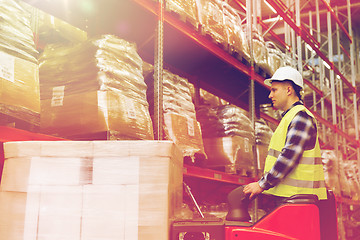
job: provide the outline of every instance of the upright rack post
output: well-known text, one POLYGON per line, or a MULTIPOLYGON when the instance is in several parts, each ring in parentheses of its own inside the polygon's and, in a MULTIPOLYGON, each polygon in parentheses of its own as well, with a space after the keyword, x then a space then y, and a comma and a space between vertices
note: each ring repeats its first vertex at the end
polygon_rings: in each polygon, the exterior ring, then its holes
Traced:
MULTIPOLYGON (((320 42, 321 42, 321 34, 320 17, 319 4, 319 0, 315 0, 316 10, 316 21, 317 37, 317 41, 320 42)), ((319 78, 320 90, 323 91, 324 89, 324 77, 325 79, 324 72, 324 66, 323 61, 319 58, 318 57, 319 63, 319 78)), ((321 112, 321 117, 325 119, 327 119, 326 116, 326 111, 325 107, 324 98, 321 98, 320 100, 321 112)), ((322 130, 322 139, 326 140, 326 130, 324 124, 321 130, 322 130)))
MULTIPOLYGON (((297 58, 298 64, 297 62, 298 67, 297 68, 302 76, 303 74, 302 56, 302 42, 301 37, 299 34, 296 36, 297 44, 297 58)), ((300 10, 300 0, 295 0, 295 10, 296 24, 299 28, 301 27, 300 10)))
POLYGON ((162 135, 163 113, 163 44, 164 16, 163 18, 164 10, 164 0, 159 0, 158 5, 158 18, 156 30, 155 48, 154 61, 154 136, 156 140, 162 140, 162 135))
MULTIPOLYGON (((342 66, 340 57, 341 55, 341 51, 340 44, 341 46, 340 37, 340 30, 338 25, 336 23, 336 41, 338 61, 338 68, 341 72, 342 70, 342 66)), ((339 92, 339 96, 340 106, 345 106, 345 104, 343 92, 343 82, 337 77, 336 79, 338 83, 339 87, 338 92, 339 92)), ((340 114, 339 119, 340 123, 339 125, 344 132, 345 130, 345 118, 344 113, 342 114, 340 114)), ((342 142, 341 147, 342 145, 342 151, 345 156, 347 152, 347 143, 345 138, 343 137, 341 137, 342 142)), ((336 16, 338 16, 338 13, 337 8, 336 6, 335 11, 336 16)))
MULTIPOLYGON (((247 33, 247 40, 249 44, 250 52, 250 72, 249 95, 249 109, 250 119, 254 130, 255 128, 255 91, 254 74, 255 76, 254 67, 253 40, 253 34, 252 27, 253 29, 253 24, 256 24, 257 20, 256 21, 256 16, 254 18, 256 22, 252 22, 253 20, 251 16, 257 15, 253 13, 253 5, 255 0, 246 0, 246 7, 247 33)), ((255 171, 256 177, 258 174, 257 158, 255 140, 253 144, 253 160, 254 158, 253 166, 255 167, 255 171)), ((255 199, 254 204, 254 212, 253 210, 254 221, 257 221, 258 219, 257 213, 258 203, 257 199, 255 199)), ((256 11, 255 8, 254 11, 256 11)))
MULTIPOLYGON (((351 71, 351 79, 353 87, 356 87, 356 79, 355 58, 355 41, 350 42, 350 51, 351 71)), ((358 144, 359 146, 359 131, 358 124, 357 103, 357 95, 355 92, 353 95, 353 104, 355 127, 355 137, 358 144)), ((353 39, 352 21, 351 16, 350 0, 347 0, 347 9, 349 36, 353 39)), ((358 164, 358 168, 360 169, 360 147, 356 145, 357 160, 358 164)))

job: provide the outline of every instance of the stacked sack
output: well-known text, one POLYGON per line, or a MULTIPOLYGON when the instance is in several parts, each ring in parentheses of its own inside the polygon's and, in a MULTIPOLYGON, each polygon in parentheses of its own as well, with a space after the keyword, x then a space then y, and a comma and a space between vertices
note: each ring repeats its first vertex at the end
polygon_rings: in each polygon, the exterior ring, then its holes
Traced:
MULTIPOLYGON (((190 86, 187 79, 172 73, 164 69, 163 74, 163 116, 164 120, 163 127, 164 139, 173 141, 182 150, 183 154, 186 159, 191 159, 192 164, 197 160, 202 161, 206 156, 204 150, 200 125, 197 120, 196 117, 195 107, 192 101, 190 86)), ((151 115, 153 115, 153 111, 152 106, 154 106, 154 80, 151 73, 145 80, 148 86, 148 92, 147 92, 151 115)))
POLYGON ((246 40, 246 36, 241 26, 242 22, 239 14, 236 9, 235 9, 225 1, 217 0, 200 0, 198 4, 199 10, 199 21, 202 27, 203 34, 209 35, 213 40, 221 45, 229 47, 229 51, 232 53, 236 53, 247 59, 250 59, 249 47, 246 40))
POLYGON ((273 132, 271 128, 266 124, 265 120, 261 119, 260 119, 255 122, 255 128, 256 144, 257 152, 258 168, 260 169, 261 173, 264 169, 265 162, 268 151, 268 147, 270 143, 271 138, 273 134, 273 132))
POLYGON ((242 56, 249 61, 250 57, 250 51, 246 37, 246 36, 241 26, 242 22, 239 14, 235 9, 225 2, 223 3, 224 23, 227 29, 228 35, 228 41, 231 52, 234 52, 242 56))
POLYGON ((255 140, 254 128, 253 128, 250 120, 247 116, 245 111, 238 107, 233 105, 225 105, 214 107, 204 106, 203 104, 197 111, 197 116, 201 126, 205 150, 208 157, 207 162, 207 167, 224 169, 227 173, 235 173, 239 172, 245 175, 252 174, 254 167, 253 144, 255 140))
MULTIPOLYGON (((2 0, 0 3, 0 79, 1 86, 0 91, 0 112, 9 116, 34 125, 39 125, 40 104, 39 87, 39 77, 37 60, 38 52, 36 49, 31 28, 30 20, 31 16, 23 7, 21 4, 13 0, 2 0)), ((1 124, 6 124, 2 119, 1 124)))
POLYGON ((223 9, 224 1, 218 0, 200 0, 200 18, 199 20, 205 35, 208 34, 216 42, 225 45, 228 43, 228 30, 225 25, 224 18, 224 13, 223 9))
MULTIPOLYGON (((354 198, 354 200, 358 200, 358 192, 357 194, 354 186, 357 184, 353 184, 353 180, 358 180, 355 176, 357 175, 356 170, 352 169, 350 170, 348 166, 342 161, 338 158, 337 158, 334 150, 322 150, 322 160, 324 169, 325 181, 326 187, 334 192, 338 196, 342 196, 350 199, 354 198)), ((354 169, 354 166, 349 167, 354 169)))
POLYGON ((4 52, 13 56, 21 58, 34 63, 37 63, 38 51, 36 50, 30 23, 31 16, 25 9, 21 4, 16 1, 12 0, 2 0, 0 3, 0 26, 1 30, 0 35, 0 49, 4 52))
POLYGON ((277 69, 283 66, 284 66, 283 54, 279 48, 272 42, 270 41, 267 41, 265 44, 267 50, 268 48, 268 64, 270 68, 270 75, 273 75, 277 69))
POLYGON ((347 184, 349 185, 351 193, 351 199, 355 201, 358 201, 360 196, 360 179, 358 167, 357 162, 356 160, 348 160, 342 162, 344 168, 345 174, 347 180, 347 184))
POLYGON ((198 0, 166 0, 165 5, 167 10, 171 12, 174 12, 178 14, 184 19, 188 22, 190 22, 197 30, 199 16, 199 12, 198 4, 199 6, 198 0))
POLYGON ((153 139, 152 124, 146 99, 146 86, 142 73, 142 60, 137 53, 135 44, 131 43, 112 35, 102 35, 78 44, 62 44, 48 45, 40 59, 41 102, 42 106, 41 129, 45 133, 73 139, 79 139, 84 138, 93 139, 96 134, 104 132, 108 134, 107 139, 153 139))

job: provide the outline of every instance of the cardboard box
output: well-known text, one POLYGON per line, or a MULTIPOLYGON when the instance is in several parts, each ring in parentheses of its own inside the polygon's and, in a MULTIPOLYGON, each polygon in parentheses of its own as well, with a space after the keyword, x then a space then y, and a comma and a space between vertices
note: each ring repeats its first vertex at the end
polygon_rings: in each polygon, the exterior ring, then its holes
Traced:
POLYGON ((25 60, 0 51, 0 109, 2 113, 35 125, 39 125, 40 115, 40 101, 39 78, 39 69, 37 64, 25 60))
POLYGON ((115 139, 134 139, 153 140, 153 133, 152 122, 148 111, 148 107, 133 99, 124 95, 119 92, 109 91, 94 91, 81 93, 77 94, 65 95, 64 91, 60 91, 51 99, 47 99, 41 100, 42 111, 41 114, 41 128, 44 133, 56 135, 72 139, 72 137, 81 135, 92 134, 108 131, 112 132, 115 139))
POLYGON ((90 142, 64 141, 28 141, 4 143, 4 148, 6 159, 0 194, 0 235, 2 240, 52 240, 56 239, 77 240, 123 240, 150 239, 169 240, 170 220, 175 215, 175 211, 181 207, 182 201, 182 176, 183 160, 182 153, 171 141, 94 141, 90 142))

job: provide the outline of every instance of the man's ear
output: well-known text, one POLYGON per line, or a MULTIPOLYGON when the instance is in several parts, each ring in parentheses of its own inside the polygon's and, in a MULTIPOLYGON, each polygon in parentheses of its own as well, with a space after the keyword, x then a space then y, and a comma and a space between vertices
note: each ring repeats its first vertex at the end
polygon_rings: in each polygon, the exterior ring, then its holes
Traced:
POLYGON ((288 90, 286 92, 288 96, 290 96, 294 90, 291 86, 287 86, 286 90, 288 90))

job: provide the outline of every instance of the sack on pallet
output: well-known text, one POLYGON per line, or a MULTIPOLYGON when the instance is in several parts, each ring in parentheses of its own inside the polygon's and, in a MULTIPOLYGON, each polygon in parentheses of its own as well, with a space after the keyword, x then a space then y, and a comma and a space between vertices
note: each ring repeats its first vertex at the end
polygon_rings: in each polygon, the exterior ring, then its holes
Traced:
POLYGON ((167 11, 174 12, 178 14, 179 14, 181 20, 191 23, 195 28, 196 29, 198 29, 199 17, 199 0, 166 0, 165 5, 167 11))
MULTIPOLYGON (((187 79, 182 77, 167 70, 163 70, 163 117, 164 119, 162 132, 163 130, 164 139, 174 141, 180 148, 183 152, 184 157, 189 158, 193 164, 197 158, 201 162, 206 156, 204 150, 202 139, 202 134, 200 126, 196 118, 195 107, 192 100, 192 96, 190 90, 190 86, 187 79)), ((148 86, 147 96, 150 107, 150 112, 153 118, 154 110, 154 79, 150 73, 145 80, 148 86)))
POLYGON ((0 122, 1 125, 7 125, 11 124, 17 128, 18 124, 20 128, 32 128, 40 125, 40 104, 39 81, 39 73, 37 61, 38 51, 36 50, 30 23, 30 14, 23 8, 21 4, 16 1, 8 0, 0 1, 0 65, 0 81, 1 85, 0 92, 0 111, 2 115, 0 122))
MULTIPOLYGON (((338 167, 337 158, 334 151, 332 150, 322 150, 321 153, 324 172, 325 182, 327 188, 332 190, 333 191, 335 195, 341 196, 342 188, 343 186, 340 187, 340 182, 338 172, 339 174, 338 167)), ((344 188, 345 190, 345 185, 344 188)))
POLYGON ((224 105, 216 107, 202 106, 197 109, 197 116, 201 126, 205 150, 208 157, 206 161, 206 165, 211 168, 216 168, 231 173, 241 172, 244 175, 251 175, 255 168, 253 150, 255 139, 254 131, 251 122, 247 116, 245 111, 234 105, 224 105))
POLYGON ((267 41, 265 44, 265 46, 268 51, 268 63, 270 70, 269 74, 272 75, 274 74, 277 69, 283 66, 284 66, 283 59, 283 55, 284 55, 280 50, 280 49, 276 47, 276 46, 273 42, 267 41))
POLYGON ((18 58, 20 58, 33 63, 37 63, 38 53, 35 46, 34 37, 30 22, 31 20, 31 16, 29 12, 25 10, 21 2, 12 0, 2 0, 0 3, 0 30, 0 51, 4 52, 18 58))
POLYGON ((226 4, 222 1, 218 0, 200 0, 200 21, 202 29, 204 35, 209 35, 215 42, 225 46, 229 43, 228 36, 228 30, 226 26, 225 27, 224 16, 223 5, 226 4))
POLYGON ((256 139, 257 157, 258 163, 257 161, 258 169, 262 172, 264 168, 265 164, 265 162, 268 152, 268 148, 273 132, 272 130, 266 123, 263 119, 260 119, 255 122, 255 133, 256 139))
POLYGON ((236 53, 243 57, 248 61, 249 61, 250 57, 249 48, 247 40, 244 32, 243 31, 241 26, 242 22, 239 14, 236 9, 235 9, 228 4, 229 3, 224 2, 223 5, 224 19, 224 23, 228 31, 229 36, 228 37, 228 41, 231 53, 236 53))
POLYGON ((110 133, 109 139, 153 139, 152 124, 146 99, 146 86, 142 73, 142 60, 137 53, 135 44, 126 41, 111 35, 103 35, 78 44, 62 44, 48 45, 40 58, 40 80, 42 109, 41 128, 44 133, 56 135, 72 139, 78 139, 82 137, 89 139, 101 132, 106 132, 110 133))

